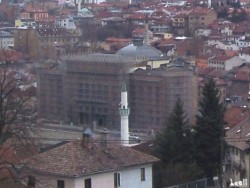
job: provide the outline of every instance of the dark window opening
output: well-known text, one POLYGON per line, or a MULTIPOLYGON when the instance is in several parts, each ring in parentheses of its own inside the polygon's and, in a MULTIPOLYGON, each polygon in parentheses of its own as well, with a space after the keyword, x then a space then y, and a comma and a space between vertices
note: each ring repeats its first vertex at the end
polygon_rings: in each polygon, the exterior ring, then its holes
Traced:
POLYGON ((90 179, 85 179, 85 188, 91 188, 91 179, 89 178, 90 179))
POLYGON ((28 176, 28 186, 33 187, 35 187, 35 176, 28 176))
POLYGON ((145 175, 145 168, 141 168, 141 181, 145 181, 146 180, 145 175))
POLYGON ((114 187, 116 188, 120 187, 120 173, 114 173, 114 187))
POLYGON ((65 184, 64 180, 57 180, 57 188, 65 188, 65 184))

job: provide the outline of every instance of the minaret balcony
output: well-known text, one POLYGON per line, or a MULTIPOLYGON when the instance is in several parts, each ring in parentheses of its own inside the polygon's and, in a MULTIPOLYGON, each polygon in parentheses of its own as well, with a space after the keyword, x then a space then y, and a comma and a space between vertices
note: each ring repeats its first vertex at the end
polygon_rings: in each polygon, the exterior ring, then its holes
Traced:
POLYGON ((128 116, 130 113, 130 109, 129 108, 125 109, 126 108, 121 109, 120 107, 119 112, 120 110, 120 115, 123 116, 128 116))

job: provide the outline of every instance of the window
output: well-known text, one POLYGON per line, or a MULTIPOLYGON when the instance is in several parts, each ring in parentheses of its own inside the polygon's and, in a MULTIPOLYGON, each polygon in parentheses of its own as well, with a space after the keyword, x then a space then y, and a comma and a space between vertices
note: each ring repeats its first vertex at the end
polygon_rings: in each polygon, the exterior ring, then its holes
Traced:
POLYGON ((114 186, 115 188, 120 187, 121 183, 120 185, 121 182, 120 181, 120 173, 114 173, 114 186))
POLYGON ((64 180, 57 180, 57 188, 65 188, 65 184, 64 180))
POLYGON ((35 187, 35 176, 28 176, 28 186, 31 187, 35 187))
POLYGON ((146 180, 145 175, 145 168, 142 168, 140 169, 141 173, 141 181, 145 181, 146 180))
POLYGON ((87 178, 89 179, 85 179, 85 188, 91 188, 91 178, 87 178))

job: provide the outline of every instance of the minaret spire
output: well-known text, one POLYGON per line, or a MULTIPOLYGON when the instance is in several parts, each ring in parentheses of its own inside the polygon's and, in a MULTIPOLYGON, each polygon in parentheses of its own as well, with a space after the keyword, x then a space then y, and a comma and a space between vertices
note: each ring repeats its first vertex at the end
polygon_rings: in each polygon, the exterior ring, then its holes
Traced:
POLYGON ((122 83, 121 98, 121 104, 119 111, 120 111, 121 121, 121 141, 122 145, 128 145, 129 143, 129 123, 128 118, 130 113, 130 109, 128 108, 127 95, 126 82, 124 78, 122 83))

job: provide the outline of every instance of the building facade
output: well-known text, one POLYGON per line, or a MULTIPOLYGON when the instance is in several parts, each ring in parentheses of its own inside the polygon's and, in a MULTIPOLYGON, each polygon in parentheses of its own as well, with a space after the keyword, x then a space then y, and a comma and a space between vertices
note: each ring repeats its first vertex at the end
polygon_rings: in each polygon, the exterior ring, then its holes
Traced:
POLYGON ((6 31, 0 31, 0 49, 4 49, 6 50, 14 47, 14 36, 12 32, 6 31))
POLYGON ((127 58, 117 55, 100 54, 98 55, 72 56, 65 59, 62 64, 54 69, 38 68, 38 87, 39 109, 39 116, 46 119, 54 120, 58 120, 79 125, 92 125, 95 123, 100 126, 119 127, 120 123, 120 117, 118 109, 121 100, 120 96, 123 77, 128 73, 130 68, 134 66, 137 62, 131 58, 127 58))
POLYGON ((170 60, 170 63, 166 66, 158 69, 146 70, 139 69, 130 74, 130 93, 130 105, 131 109, 130 124, 131 127, 138 127, 151 130, 151 129, 158 130, 162 128, 167 120, 175 105, 177 99, 179 98, 183 101, 183 105, 184 109, 187 113, 188 118, 191 123, 194 119, 194 116, 196 112, 197 104, 197 97, 198 91, 197 84, 197 80, 195 71, 192 66, 180 59, 170 60))
POLYGON ((128 106, 131 110, 129 121, 130 128, 147 129, 158 129, 162 127, 166 120, 166 118, 171 112, 178 97, 182 99, 189 118, 192 122, 196 109, 197 97, 197 87, 195 70, 189 64, 179 60, 171 61, 166 68, 157 68, 160 70, 141 70, 137 67, 146 66, 145 58, 132 57, 110 54, 91 54, 93 55, 75 56, 68 56, 58 65, 53 68, 38 66, 38 109, 39 117, 50 120, 62 121, 69 124, 106 127, 119 129, 120 125, 120 116, 119 111, 121 99, 121 91, 123 79, 127 82, 128 96, 128 106))
POLYGON ((197 30, 198 29, 207 27, 210 24, 217 19, 217 15, 216 11, 210 8, 200 7, 196 7, 189 13, 188 18, 188 22, 189 30, 192 32, 197 30))

